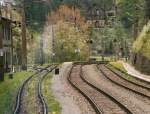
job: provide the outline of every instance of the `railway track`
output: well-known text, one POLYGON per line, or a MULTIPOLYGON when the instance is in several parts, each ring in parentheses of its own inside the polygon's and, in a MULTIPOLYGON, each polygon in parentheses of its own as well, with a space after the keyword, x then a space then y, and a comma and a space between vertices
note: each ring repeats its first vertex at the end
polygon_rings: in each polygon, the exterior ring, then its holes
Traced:
POLYGON ((45 101, 41 92, 41 83, 44 77, 50 72, 58 66, 55 65, 52 65, 48 66, 45 68, 41 68, 39 71, 39 67, 36 73, 28 78, 28 79, 24 81, 24 82, 20 88, 18 92, 17 98, 16 101, 16 106, 14 111, 13 114, 27 114, 31 113, 38 114, 47 114, 47 107, 45 101))
POLYGON ((114 73, 127 81, 131 82, 129 83, 133 83, 133 84, 142 86, 150 90, 150 83, 142 79, 135 77, 131 76, 130 75, 123 71, 122 71, 114 66, 110 64, 104 66, 106 67, 114 73), (126 78, 124 78, 128 76, 128 74, 130 78, 131 77, 133 78, 133 80, 129 80, 126 78))
POLYGON ((106 91, 101 90, 87 81, 84 77, 82 71, 82 66, 80 65, 76 65, 74 66, 73 66, 68 77, 68 79, 69 83, 83 95, 89 102, 93 108, 95 110, 96 114, 132 114, 132 112, 121 103, 116 100, 116 99, 105 92, 106 91))
POLYGON ((150 100, 150 89, 147 87, 145 87, 141 85, 134 83, 131 82, 125 79, 116 73, 115 73, 109 69, 104 65, 99 65, 97 66, 100 71, 101 71, 104 76, 112 82, 120 86, 133 92, 141 96, 150 100))

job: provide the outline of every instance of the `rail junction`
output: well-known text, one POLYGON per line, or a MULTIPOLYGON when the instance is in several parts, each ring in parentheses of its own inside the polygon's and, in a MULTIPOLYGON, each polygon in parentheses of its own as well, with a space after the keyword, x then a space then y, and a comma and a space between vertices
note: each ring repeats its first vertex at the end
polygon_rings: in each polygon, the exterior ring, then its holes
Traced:
MULTIPOLYGON (((84 97, 91 106, 92 110, 94 110, 96 114, 141 114, 139 113, 145 114, 149 114, 150 110, 148 107, 150 106, 150 87, 148 83, 139 80, 135 81, 126 79, 123 75, 125 75, 124 73, 116 69, 111 67, 107 64, 109 62, 93 63, 82 62, 80 63, 73 63, 70 67, 70 69, 66 79, 71 86, 76 91, 83 97, 84 97), (133 98, 138 101, 133 102, 133 99, 131 102, 130 99, 133 98), (136 103, 140 103, 144 106, 143 107, 139 107, 140 105, 136 103), (95 72, 97 75, 97 80, 96 77, 95 72), (123 91, 121 92, 119 94, 119 91, 123 91)), ((57 65, 48 65, 47 67, 43 68, 37 68, 33 69, 37 72, 24 81, 18 92, 16 104, 16 107, 14 111, 14 114, 27 114, 31 113, 40 114, 48 114, 47 107, 47 105, 41 92, 41 83, 45 76, 50 72, 57 68, 57 65)))

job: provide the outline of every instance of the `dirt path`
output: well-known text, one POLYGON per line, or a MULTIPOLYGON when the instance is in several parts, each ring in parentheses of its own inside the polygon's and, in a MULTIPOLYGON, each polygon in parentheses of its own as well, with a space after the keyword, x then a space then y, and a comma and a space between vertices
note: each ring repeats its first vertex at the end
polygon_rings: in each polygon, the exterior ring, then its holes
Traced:
POLYGON ((122 62, 124 66, 125 70, 126 69, 128 73, 129 74, 133 76, 141 79, 146 81, 150 82, 150 76, 148 75, 146 75, 142 74, 133 67, 127 63, 122 62))

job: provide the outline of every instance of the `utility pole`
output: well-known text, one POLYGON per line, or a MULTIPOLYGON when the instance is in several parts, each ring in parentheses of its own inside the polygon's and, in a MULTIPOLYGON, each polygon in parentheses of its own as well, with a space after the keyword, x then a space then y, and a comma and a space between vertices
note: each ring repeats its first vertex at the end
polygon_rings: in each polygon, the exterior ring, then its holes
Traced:
POLYGON ((135 15, 134 19, 133 30, 134 39, 135 41, 138 36, 139 30, 139 15, 138 17, 139 14, 138 13, 139 9, 137 5, 137 4, 136 2, 134 8, 135 6, 135 15))
POLYGON ((43 65, 44 63, 44 56, 43 45, 44 47, 43 42, 43 36, 41 32, 40 45, 40 60, 41 58, 40 64, 43 65))
POLYGON ((26 35, 26 20, 25 7, 25 0, 22 0, 22 13, 21 11, 22 15, 22 53, 21 51, 22 55, 22 67, 21 65, 22 69, 23 70, 27 70, 27 48, 26 35))
POLYGON ((55 60, 55 40, 54 29, 54 25, 51 25, 52 35, 52 61, 54 64, 55 60))

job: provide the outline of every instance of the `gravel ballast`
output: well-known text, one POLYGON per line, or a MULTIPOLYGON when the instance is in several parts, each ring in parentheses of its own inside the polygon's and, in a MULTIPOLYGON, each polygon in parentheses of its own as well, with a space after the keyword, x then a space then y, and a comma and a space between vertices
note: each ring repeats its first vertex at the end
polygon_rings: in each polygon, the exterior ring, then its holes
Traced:
POLYGON ((59 102, 62 109, 61 112, 61 114, 95 114, 95 113, 91 106, 86 99, 71 86, 68 81, 67 78, 68 75, 70 70, 71 70, 72 64, 73 63, 65 63, 60 70, 60 75, 55 75, 52 80, 52 89, 54 96, 55 96, 57 101, 59 102))
POLYGON ((100 71, 99 72, 97 68, 96 70, 96 66, 92 65, 88 65, 83 67, 83 71, 85 75, 84 75, 87 80, 88 80, 96 86, 102 90, 103 90, 108 93, 112 96, 114 97, 125 106, 135 114, 150 114, 150 105, 137 98, 136 94, 132 93, 132 92, 125 89, 111 82, 104 76, 103 75, 100 71))

